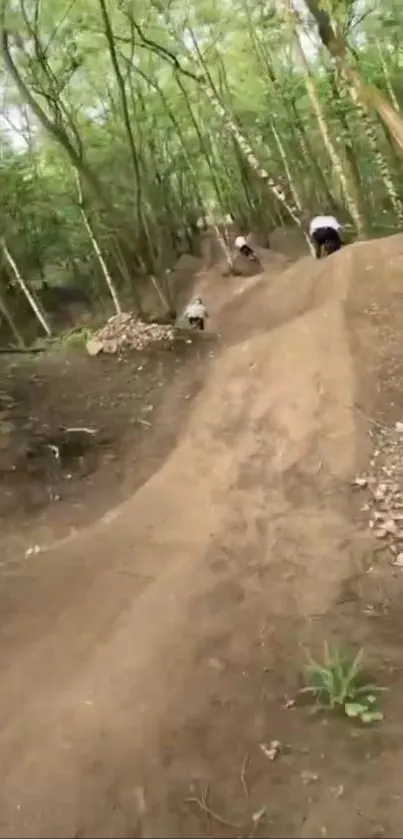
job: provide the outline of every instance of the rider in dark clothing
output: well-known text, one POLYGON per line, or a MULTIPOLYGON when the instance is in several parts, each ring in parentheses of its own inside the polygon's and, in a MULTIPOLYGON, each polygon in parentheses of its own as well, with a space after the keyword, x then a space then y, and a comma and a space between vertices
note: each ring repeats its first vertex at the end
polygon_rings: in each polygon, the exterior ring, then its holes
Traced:
POLYGON ((258 261, 256 254, 248 243, 246 238, 242 235, 236 237, 235 242, 235 248, 241 253, 249 259, 253 261, 258 261))
POLYGON ((309 229, 310 238, 314 246, 317 260, 321 258, 323 251, 327 256, 338 250, 342 247, 341 230, 341 226, 335 217, 331 216, 316 216, 311 222, 309 229))

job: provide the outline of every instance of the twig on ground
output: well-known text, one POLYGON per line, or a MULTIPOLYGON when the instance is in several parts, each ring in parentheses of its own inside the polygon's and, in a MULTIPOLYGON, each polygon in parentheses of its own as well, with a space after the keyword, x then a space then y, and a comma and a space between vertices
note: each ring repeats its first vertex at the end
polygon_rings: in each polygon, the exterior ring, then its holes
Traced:
POLYGON ((86 427, 67 427, 69 428, 64 428, 63 431, 67 433, 74 433, 83 432, 94 435, 98 433, 97 429, 94 429, 86 427))
POLYGON ((265 816, 267 811, 266 807, 262 807, 258 812, 254 814, 252 818, 253 822, 252 828, 248 835, 247 839, 253 839, 261 821, 265 816))
POLYGON ((246 779, 246 772, 249 761, 249 755, 245 755, 245 757, 242 764, 240 777, 242 786, 243 786, 244 791, 246 800, 248 801, 249 797, 249 793, 247 784, 246 779))
POLYGON ((372 424, 381 429, 386 431, 391 432, 395 430, 393 427, 385 425, 367 416, 358 406, 354 405, 353 405, 349 407, 351 407, 356 411, 365 419, 372 424))
POLYGON ((383 825, 379 822, 379 820, 373 817, 369 814, 362 810, 358 807, 355 807, 356 812, 363 818, 370 822, 372 824, 376 826, 382 834, 383 835, 385 831, 385 829, 383 825))
POLYGON ((196 804, 199 808, 213 819, 219 823, 223 825, 231 828, 235 830, 242 830, 243 826, 229 821, 224 818, 207 806, 207 801, 209 789, 208 786, 206 786, 200 798, 194 797, 189 797, 185 799, 185 803, 192 803, 196 804))

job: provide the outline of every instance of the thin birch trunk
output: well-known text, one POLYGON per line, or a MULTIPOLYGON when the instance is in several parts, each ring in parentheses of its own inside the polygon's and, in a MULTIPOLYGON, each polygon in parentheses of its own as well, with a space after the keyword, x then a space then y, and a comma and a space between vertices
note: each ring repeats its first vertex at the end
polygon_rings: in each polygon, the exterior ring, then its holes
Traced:
POLYGON ((82 191, 79 173, 75 171, 76 182, 78 197, 78 203, 83 222, 87 232, 100 267, 117 314, 121 314, 122 310, 117 292, 112 279, 110 275, 105 261, 89 220, 85 211, 82 191))
POLYGON ((51 337, 52 333, 51 329, 44 315, 41 311, 35 299, 20 272, 17 265, 8 248, 4 236, 1 239, 1 246, 5 260, 15 280, 26 298, 29 305, 48 337, 51 337))
POLYGON ((356 228, 358 235, 364 235, 365 231, 365 221, 362 215, 358 204, 358 200, 354 193, 344 169, 344 165, 332 140, 329 127, 318 97, 316 89, 306 57, 295 24, 295 16, 292 8, 288 2, 286 10, 289 13, 291 25, 293 31, 296 51, 299 59, 304 76, 305 84, 310 101, 317 120, 324 144, 339 181, 340 185, 346 204, 347 208, 356 228))

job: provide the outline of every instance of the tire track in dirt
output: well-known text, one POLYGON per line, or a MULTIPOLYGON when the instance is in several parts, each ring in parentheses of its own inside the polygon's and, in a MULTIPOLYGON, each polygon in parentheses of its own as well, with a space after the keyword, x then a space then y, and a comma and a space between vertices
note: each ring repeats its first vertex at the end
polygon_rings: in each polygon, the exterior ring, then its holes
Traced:
POLYGON ((281 476, 304 462, 315 441, 317 455, 330 478, 347 476, 354 456, 354 424, 350 412, 341 406, 351 400, 352 380, 341 311, 331 303, 279 330, 225 350, 213 365, 203 391, 197 400, 185 437, 160 471, 125 505, 108 527, 98 527, 45 560, 59 567, 29 600, 33 616, 14 646, 11 626, 9 649, 1 654, 7 693, 0 706, 2 766, 2 810, 9 835, 74 834, 78 822, 98 834, 106 814, 100 804, 106 795, 123 754, 126 765, 128 744, 134 760, 146 749, 179 697, 186 707, 193 661, 202 640, 214 631, 223 596, 230 617, 234 603, 243 603, 261 584, 244 560, 237 566, 237 557, 246 559, 250 527, 265 508, 267 521, 252 549, 260 548, 260 578, 266 564, 273 584, 277 563, 291 557, 297 544, 302 555, 293 562, 293 579, 279 580, 271 589, 266 604, 275 613, 309 614, 312 610, 326 609, 344 572, 342 565, 323 568, 323 557, 338 550, 339 532, 346 527, 339 513, 313 506, 296 513, 284 493, 281 476), (230 567, 221 572, 208 561, 210 554, 232 556, 230 567), (92 754, 101 751, 103 776, 88 775, 92 754), (264 471, 253 474, 249 464, 264 461, 264 471), (325 401, 317 382, 321 379, 328 389, 325 401), (20 810, 11 814, 16 799, 20 810))
MULTIPOLYGON (((4 688, 0 698, 1 802, 2 836, 80 836, 160 835, 161 825, 173 836, 200 835, 182 808, 170 822, 169 799, 185 781, 185 770, 211 771, 239 758, 237 744, 224 755, 217 725, 220 715, 211 705, 217 659, 235 668, 248 657, 264 622, 268 640, 264 658, 279 665, 280 682, 288 665, 279 659, 292 660, 305 631, 309 637, 314 616, 326 614, 336 599, 342 583, 360 563, 362 550, 351 516, 348 494, 341 491, 354 474, 361 445, 354 410, 358 368, 351 352, 350 329, 345 314, 352 276, 353 250, 321 267, 304 261, 273 282, 266 295, 274 328, 266 333, 262 324, 253 338, 228 347, 212 362, 202 391, 197 397, 183 437, 163 466, 119 511, 116 518, 40 559, 42 574, 16 605, 20 609, 4 628, 0 657, 4 688), (160 746, 165 736, 175 738, 197 719, 217 737, 217 753, 202 753, 201 734, 194 754, 181 754, 182 764, 171 769, 160 746), (143 788, 144 776, 152 780, 152 811, 143 812, 138 790, 143 788), (297 302, 292 289, 300 281, 297 302)), ((264 297, 249 293, 243 324, 254 332, 264 297)), ((230 304, 219 313, 230 344, 236 338, 230 304)), ((227 687, 235 693, 247 691, 242 672, 235 672, 227 687)))

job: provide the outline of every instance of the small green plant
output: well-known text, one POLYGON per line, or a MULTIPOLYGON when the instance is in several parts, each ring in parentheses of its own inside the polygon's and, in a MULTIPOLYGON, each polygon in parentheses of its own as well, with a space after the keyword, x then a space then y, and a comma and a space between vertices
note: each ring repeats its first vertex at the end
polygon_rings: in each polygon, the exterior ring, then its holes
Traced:
POLYGON ((302 688, 301 693, 310 693, 321 709, 341 710, 346 716, 359 719, 366 724, 382 720, 383 714, 378 703, 378 698, 376 694, 385 689, 375 685, 363 683, 363 649, 359 650, 354 656, 342 653, 337 646, 332 646, 325 642, 323 663, 319 663, 310 657, 304 669, 305 678, 307 683, 306 687, 302 688))
POLYGON ((62 344, 72 347, 80 347, 86 344, 87 341, 91 339, 93 335, 93 331, 87 326, 77 326, 61 334, 59 339, 62 344))

